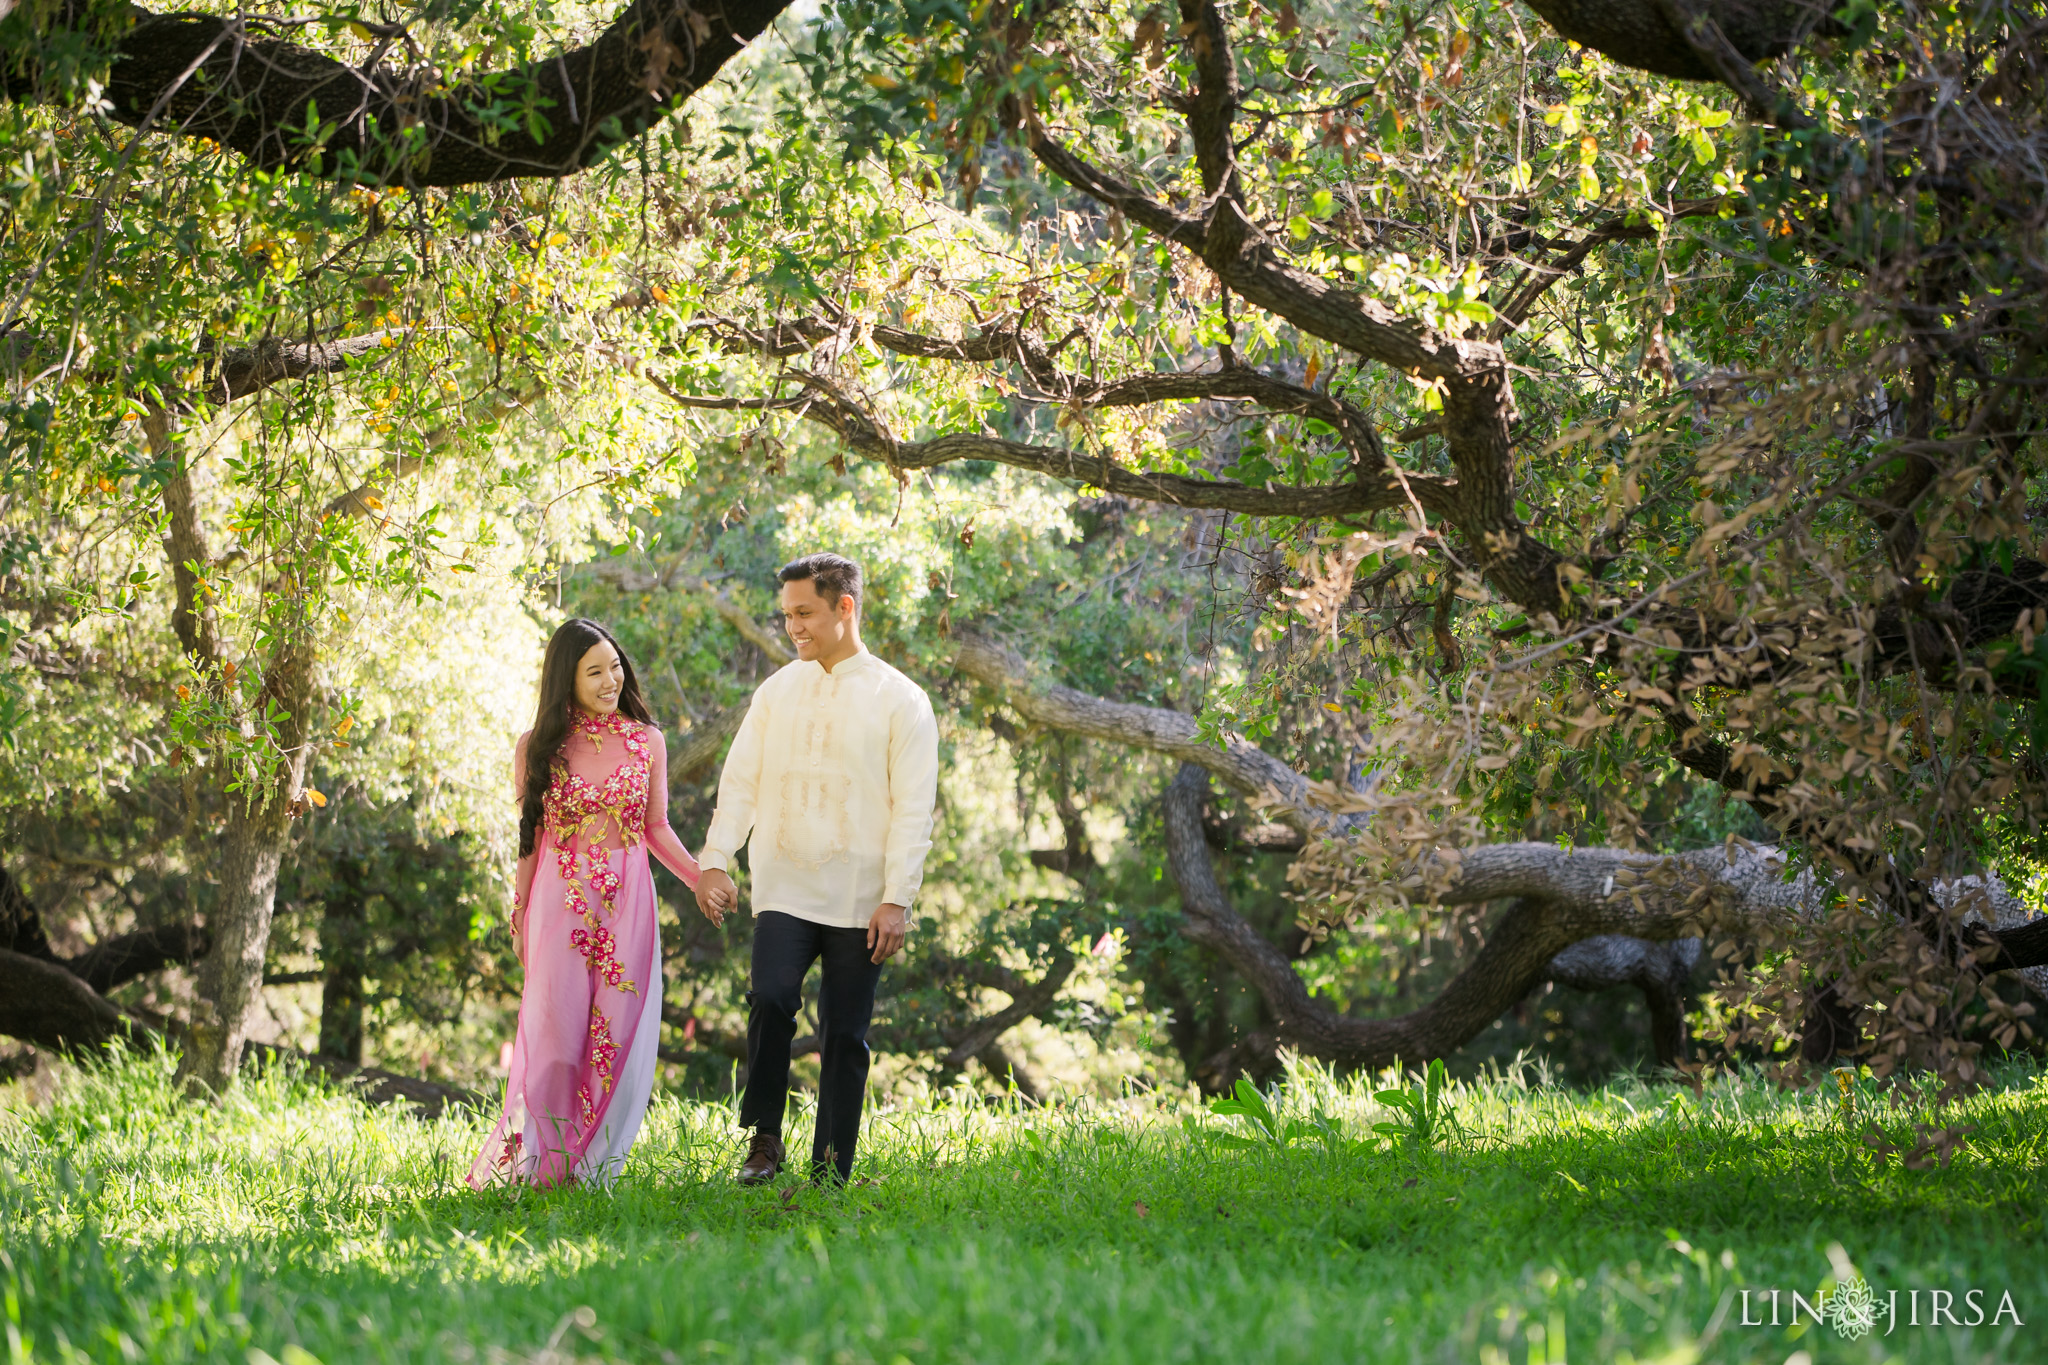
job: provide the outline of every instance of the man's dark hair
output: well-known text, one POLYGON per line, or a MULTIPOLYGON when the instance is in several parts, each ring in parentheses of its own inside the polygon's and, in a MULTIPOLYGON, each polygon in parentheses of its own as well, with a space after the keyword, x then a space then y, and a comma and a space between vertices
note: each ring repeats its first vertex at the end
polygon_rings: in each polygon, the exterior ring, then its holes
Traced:
POLYGON ((859 564, 843 556, 829 552, 817 552, 800 557, 784 566, 778 573, 779 584, 811 579, 816 593, 835 609, 842 595, 853 597, 856 615, 861 613, 863 594, 863 573, 859 564))

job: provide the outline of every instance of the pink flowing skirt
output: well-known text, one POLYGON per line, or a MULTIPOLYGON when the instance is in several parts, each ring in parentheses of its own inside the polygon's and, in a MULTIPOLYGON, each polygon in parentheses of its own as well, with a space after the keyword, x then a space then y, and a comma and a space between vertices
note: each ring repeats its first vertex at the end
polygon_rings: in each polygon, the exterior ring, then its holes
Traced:
POLYGON ((653 1086, 663 987, 656 902, 646 847, 575 854, 573 877, 561 876, 553 834, 542 832, 528 908, 525 978, 502 1115, 469 1171, 471 1186, 520 1182, 548 1188, 570 1180, 605 1183, 616 1177, 641 1125, 653 1086))

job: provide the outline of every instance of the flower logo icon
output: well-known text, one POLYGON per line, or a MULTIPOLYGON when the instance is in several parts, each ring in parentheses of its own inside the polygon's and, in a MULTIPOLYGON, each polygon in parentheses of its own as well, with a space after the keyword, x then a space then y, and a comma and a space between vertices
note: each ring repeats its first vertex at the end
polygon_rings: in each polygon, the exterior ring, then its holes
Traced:
POLYGON ((1826 1314, 1829 1322, 1839 1336, 1859 1340, 1874 1327, 1876 1316, 1876 1297, 1867 1282, 1859 1274, 1839 1283, 1827 1302, 1826 1314))

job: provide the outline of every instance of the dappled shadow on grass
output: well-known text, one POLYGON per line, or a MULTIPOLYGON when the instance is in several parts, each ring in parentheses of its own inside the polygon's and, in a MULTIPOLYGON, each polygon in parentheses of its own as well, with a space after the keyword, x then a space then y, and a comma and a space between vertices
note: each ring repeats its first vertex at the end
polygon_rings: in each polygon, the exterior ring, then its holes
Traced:
MULTIPOLYGON (((0 1135, 0 1213, 8 1232, 4 1273, 26 1333, 50 1353, 59 1336, 94 1359, 236 1359, 293 1344, 324 1361, 535 1356, 556 1334, 568 1354, 786 1359, 1474 1359, 1552 1316, 1592 1360, 1688 1351, 1708 1360, 1785 1359, 1785 1334, 1731 1329, 1725 1309, 1742 1285, 1816 1286, 1828 1273, 1830 1242, 1895 1283, 2004 1283, 2048 1314, 2048 1270, 2037 1261, 2048 1092, 2030 1073, 1939 1117, 1975 1128, 1947 1169, 1907 1170, 1857 1140, 1873 1115, 1898 1136, 1932 1111, 1773 1092, 1753 1080, 1730 1080, 1702 1095, 1636 1084, 1578 1095, 1496 1081, 1453 1092, 1469 1140, 1420 1150, 1374 1141, 1372 1087, 1300 1071, 1276 1105, 1335 1118, 1323 1137, 1286 1147, 1225 1145, 1237 1125, 1155 1097, 1037 1112, 942 1106, 879 1116, 854 1187, 738 1189, 727 1176, 738 1149, 728 1110, 663 1102, 616 1187, 474 1193, 456 1182, 480 1130, 472 1119, 416 1123, 301 1083, 255 1084, 223 1112, 161 1102, 158 1075, 117 1069, 79 1082, 51 1113, 17 1120, 0 1135)), ((1976 1332, 1892 1342, 1907 1358, 2032 1359, 2025 1341, 1976 1332)))

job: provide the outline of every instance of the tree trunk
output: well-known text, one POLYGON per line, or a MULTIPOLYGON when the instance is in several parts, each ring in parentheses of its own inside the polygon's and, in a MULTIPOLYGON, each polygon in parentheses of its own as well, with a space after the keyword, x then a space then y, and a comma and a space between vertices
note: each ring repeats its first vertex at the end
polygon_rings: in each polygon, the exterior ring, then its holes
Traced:
POLYGON ((1696 937, 1655 942, 1619 935, 1601 935, 1583 940, 1560 952, 1550 963, 1549 978, 1560 985, 1591 992, 1631 984, 1642 991, 1651 1018, 1651 1038, 1658 1065, 1675 1066, 1686 1058, 1685 1014, 1692 998, 1691 977, 1701 955, 1702 941, 1696 937))
POLYGON ((1801 1057, 1809 1064, 1819 1066, 1828 1064, 1844 1054, 1854 1052, 1863 1039, 1859 1010, 1844 1000, 1837 983, 1830 981, 1819 986, 1809 998, 1801 1022, 1801 1057))
MULTIPOLYGON (((1670 1064, 1683 1059, 1686 982, 1700 951, 1696 937, 1655 943, 1611 932, 1614 919, 1632 918, 1643 928, 1677 932, 1682 915, 1600 911, 1597 892, 1570 894, 1569 882, 1599 884, 1607 869, 1624 865, 1608 851, 1581 850, 1582 867, 1528 875, 1556 850, 1537 846, 1494 846, 1498 862, 1473 849, 1454 899, 1470 902, 1516 897, 1490 929, 1475 959, 1423 1008, 1389 1019, 1362 1019, 1342 1014, 1313 998, 1288 957, 1231 906, 1216 877, 1203 832, 1201 806, 1208 793, 1208 773, 1190 761, 1169 786, 1163 804, 1169 867, 1181 891, 1187 937, 1215 951, 1262 995, 1275 1020, 1276 1036, 1257 1035, 1204 1064, 1205 1083, 1256 1065, 1278 1043, 1348 1068, 1379 1069, 1397 1061, 1414 1064, 1445 1055, 1467 1043, 1546 978, 1592 990, 1632 983, 1646 992, 1658 1061, 1670 1064)), ((1748 880, 1751 868, 1721 868, 1734 881, 1748 880)), ((1774 882, 1766 890, 1784 894, 1784 887, 1774 882)))
POLYGON ((1343 1067, 1375 1070, 1399 1062, 1418 1064, 1457 1050, 1545 978, 1551 958, 1578 938, 1561 917, 1536 901, 1519 901, 1496 922, 1477 958, 1428 1006, 1406 1015, 1384 1020, 1354 1019, 1314 999, 1286 956, 1231 907, 1217 879, 1203 835, 1200 810, 1208 789, 1208 773, 1188 762, 1166 791, 1164 810, 1169 867, 1182 895, 1188 937, 1216 951, 1260 992, 1276 1019, 1278 1041, 1343 1067))
MULTIPOLYGON (((261 717, 273 701, 284 713, 276 731, 277 750, 270 778, 227 795, 225 827, 220 840, 220 894, 207 926, 211 947, 199 965, 197 1002, 179 1068, 179 1079, 188 1092, 224 1093, 238 1071, 249 1024, 260 998, 278 874, 310 753, 305 741, 312 651, 306 641, 287 636, 275 649, 251 709, 261 717)), ((165 544, 177 600, 172 622, 187 656, 211 686, 229 687, 233 665, 223 657, 218 627, 198 577, 212 562, 200 521, 190 465, 177 440, 180 414, 152 407, 142 424, 153 455, 173 462, 173 473, 162 491, 168 532, 165 544)))
POLYGON ((230 795, 221 846, 220 895, 208 925, 213 947, 200 964, 197 1001, 178 1077, 189 1092, 223 1094, 237 1073, 251 1020, 259 1003, 279 869, 287 846, 296 801, 304 783, 310 748, 304 741, 310 697, 310 658, 289 644, 275 657, 254 707, 262 708, 274 697, 287 714, 279 725, 277 766, 267 786, 230 795))
POLYGON ((1021 1097, 1033 1104, 1043 1103, 1045 1097, 1042 1089, 1028 1071, 1019 1063, 996 1041, 986 1045, 975 1058, 998 1084, 1013 1086, 1021 1097))
POLYGON ((52 955, 45 931, 41 923, 39 911, 7 869, 0 867, 0 949, 8 949, 28 956, 49 959, 52 955))
MULTIPOLYGON (((289 831, 288 797, 271 790, 260 807, 237 803, 231 807, 221 845, 221 894, 210 925, 214 948, 199 966, 198 1000, 178 1074, 188 1090, 224 1094, 239 1068, 248 1028, 258 1006, 273 912, 277 877, 289 831)), ((304 767, 303 755, 285 765, 295 791, 304 767)))
POLYGON ((340 860, 345 881, 341 893, 327 900, 320 930, 320 948, 324 974, 318 1053, 360 1066, 363 1047, 364 971, 364 904, 360 865, 353 860, 340 860))

